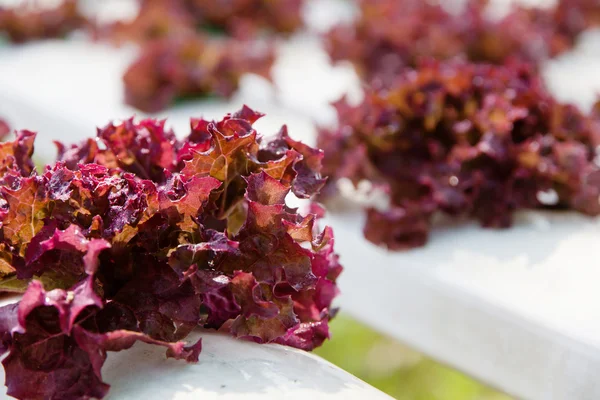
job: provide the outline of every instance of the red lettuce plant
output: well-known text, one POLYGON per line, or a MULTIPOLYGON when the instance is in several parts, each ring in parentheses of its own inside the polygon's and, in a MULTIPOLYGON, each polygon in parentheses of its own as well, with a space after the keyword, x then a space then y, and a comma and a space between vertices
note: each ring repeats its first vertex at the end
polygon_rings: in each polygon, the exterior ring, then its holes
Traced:
POLYGON ((179 98, 198 97, 213 95, 229 97, 238 89, 240 80, 244 73, 254 73, 270 79, 270 71, 275 59, 273 46, 268 43, 222 38, 212 38, 199 35, 185 35, 175 38, 158 40, 149 42, 142 47, 140 56, 127 70, 123 78, 125 89, 125 99, 127 103, 143 111, 154 112, 162 110, 179 98))
MULTIPOLYGON (((124 74, 125 99, 128 104, 147 112, 154 112, 162 110, 180 98, 211 96, 229 97, 238 89, 241 76, 246 73, 253 73, 268 78, 275 59, 274 43, 250 38, 247 24, 243 24, 247 6, 261 15, 268 12, 257 5, 256 10, 245 2, 225 5, 205 2, 196 4, 184 1, 146 0, 141 3, 140 13, 133 21, 117 23, 106 27, 100 27, 99 37, 108 37, 117 43, 133 40, 141 45, 141 54, 124 74), (197 28, 213 21, 206 21, 205 15, 223 15, 224 21, 239 27, 244 34, 238 38, 211 36, 197 28)), ((264 7, 279 7, 285 2, 266 2, 264 7)), ((252 18, 253 23, 259 24, 258 19, 252 18)))
POLYGON ((304 0, 237 0, 229 1, 225 4, 219 0, 183 0, 194 16, 206 25, 223 29, 233 34, 244 34, 258 32, 262 30, 270 30, 282 33, 291 33, 301 28, 303 24, 301 11, 304 0))
POLYGON ((9 395, 21 398, 102 398, 110 387, 102 380, 101 368, 108 352, 128 349, 136 340, 165 347, 168 356, 195 362, 200 352, 200 342, 187 347, 181 341, 196 327, 214 328, 261 343, 276 342, 311 351, 328 337, 328 320, 335 314, 330 305, 337 292, 336 279, 342 269, 333 250, 333 236, 330 227, 318 232, 315 214, 303 215, 285 204, 290 192, 301 198, 311 198, 325 182, 320 175, 322 152, 290 139, 284 127, 276 138, 265 142, 251 126, 262 115, 246 107, 218 122, 192 119, 190 136, 178 141, 162 120, 124 121, 98 130, 98 137, 74 146, 59 145, 59 160, 38 175, 31 161, 35 133, 20 131, 15 141, 1 144, 0 289, 25 293, 20 303, 0 308, 0 334, 9 395))
POLYGON ((118 44, 125 42, 132 42, 143 44, 157 40, 184 36, 197 33, 199 23, 190 12, 181 0, 143 0, 139 1, 140 8, 136 17, 128 21, 119 21, 109 24, 96 26, 96 34, 101 38, 106 38, 118 44))
POLYGON ((600 127, 598 119, 583 115, 576 107, 559 103, 548 93, 541 80, 529 67, 517 64, 497 66, 456 61, 448 62, 428 61, 414 69, 406 69, 389 88, 368 90, 363 104, 351 106, 344 102, 337 103, 340 125, 336 130, 322 130, 318 144, 326 152, 324 171, 335 180, 346 178, 357 184, 364 179, 389 195, 390 208, 369 209, 365 232, 367 239, 392 249, 401 249, 423 245, 431 228, 432 215, 441 212, 455 217, 466 216, 479 220, 484 227, 507 227, 511 225, 513 212, 518 209, 544 207, 573 209, 589 215, 600 215, 600 171, 595 161, 600 140, 600 127))
POLYGON ((115 23, 100 29, 101 36, 109 36, 118 41, 129 40, 141 42, 175 36, 184 33, 197 32, 198 30, 223 32, 241 38, 246 38, 250 35, 254 36, 264 31, 280 33, 291 33, 301 28, 303 24, 301 12, 303 0, 236 0, 224 2, 220 0, 140 0, 140 9, 136 18, 131 21, 115 23))
POLYGON ((336 26, 325 37, 328 50, 333 61, 346 60, 353 62, 360 74, 368 79, 377 78, 389 83, 406 66, 415 66, 420 58, 448 59, 460 56, 473 61, 501 64, 512 58, 530 62, 535 64, 570 49, 579 35, 596 20, 592 16, 600 12, 598 2, 586 0, 561 0, 555 9, 528 8, 517 5, 505 16, 498 20, 492 19, 485 12, 488 0, 470 0, 462 11, 455 14, 442 7, 441 2, 413 0, 359 0, 360 16, 353 24, 336 26))
POLYGON ((52 38, 61 37, 77 29, 81 28, 87 24, 86 18, 80 13, 77 0, 64 0, 61 4, 54 8, 46 10, 31 10, 24 7, 13 9, 4 8, 0 7, 0 35, 5 34, 10 41, 18 43, 47 38, 52 38))

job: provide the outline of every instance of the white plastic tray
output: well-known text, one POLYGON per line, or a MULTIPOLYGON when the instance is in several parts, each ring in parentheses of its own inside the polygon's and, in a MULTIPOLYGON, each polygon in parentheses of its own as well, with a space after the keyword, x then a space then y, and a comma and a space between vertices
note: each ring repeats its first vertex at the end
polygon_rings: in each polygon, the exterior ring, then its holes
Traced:
MULTIPOLYGON (((328 400, 390 400, 390 397, 319 357, 306 352, 280 345, 270 344, 263 345, 235 339, 219 333, 197 330, 186 339, 191 343, 202 337, 202 351, 198 364, 188 364, 181 360, 166 359, 164 348, 140 343, 125 351, 116 353, 110 352, 102 370, 103 380, 112 386, 106 400, 135 400, 139 399, 158 400, 194 400, 198 399, 213 400, 251 400, 278 399, 301 400, 311 399, 328 400)), ((0 398, 7 399, 4 373, 0 373, 0 398)), ((2 306, 12 301, 1 301, 2 306)))

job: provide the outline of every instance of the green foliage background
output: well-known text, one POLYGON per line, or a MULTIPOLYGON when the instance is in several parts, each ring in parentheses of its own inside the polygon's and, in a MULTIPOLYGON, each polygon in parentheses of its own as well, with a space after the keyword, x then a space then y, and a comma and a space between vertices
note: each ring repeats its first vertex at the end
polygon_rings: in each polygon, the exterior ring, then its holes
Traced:
POLYGON ((446 366, 440 364, 390 338, 376 332, 346 315, 340 315, 331 322, 332 339, 315 352, 329 361, 399 400, 510 400, 511 398, 488 387, 446 366))

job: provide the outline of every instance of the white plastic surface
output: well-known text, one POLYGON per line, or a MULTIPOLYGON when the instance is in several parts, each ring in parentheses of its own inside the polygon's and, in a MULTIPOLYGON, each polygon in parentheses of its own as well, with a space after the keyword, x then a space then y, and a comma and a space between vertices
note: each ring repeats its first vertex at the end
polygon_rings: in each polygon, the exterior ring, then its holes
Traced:
MULTIPOLYGON (((135 400, 139 399, 156 400, 281 400, 361 400, 366 399, 387 400, 391 398, 328 362, 312 354, 285 346, 268 344, 264 345, 238 340, 222 334, 198 330, 185 339, 192 343, 202 336, 203 349, 198 364, 191 364, 166 358, 164 348, 138 343, 127 351, 116 353, 110 352, 102 369, 103 379, 112 386, 106 400, 135 400)), ((0 373, 0 398, 8 398, 4 384, 4 373, 0 373)))
POLYGON ((198 364, 188 364, 173 360, 165 360, 164 350, 142 343, 123 353, 111 353, 103 369, 103 378, 113 386, 107 399, 130 400, 143 399, 162 400, 166 399, 179 400, 211 399, 238 400, 288 399, 293 400, 321 399, 326 400, 361 400, 365 399, 384 400, 390 397, 320 358, 309 353, 279 345, 262 345, 238 340, 220 334, 208 332, 198 332, 190 336, 189 341, 201 336, 203 340, 203 350, 198 364))
MULTIPOLYGON (((471 223, 437 226, 426 248, 404 253, 389 253, 370 244, 362 238, 362 213, 337 211, 326 219, 336 231, 336 245, 346 269, 339 282, 343 293, 339 301, 345 311, 443 361, 519 397, 544 400, 575 399, 600 399, 600 382, 597 377, 600 366, 600 270, 597 247, 600 242, 600 224, 597 220, 570 214, 521 213, 512 229, 503 231, 483 230, 471 223)), ((121 71, 131 56, 130 50, 116 50, 80 42, 46 43, 0 51, 0 114, 5 114, 16 127, 40 130, 38 153, 48 158, 53 155, 52 138, 70 142, 92 135, 94 126, 105 124, 109 119, 129 117, 133 111, 122 104, 121 71)), ((313 40, 299 37, 283 50, 275 75, 285 91, 277 92, 256 77, 247 79, 238 95, 228 103, 190 103, 162 113, 183 134, 190 116, 219 117, 245 103, 269 115, 256 126, 260 132, 275 133, 281 123, 288 123, 292 137, 312 142, 315 134, 311 121, 331 122, 333 110, 326 104, 347 87, 356 91, 356 81, 345 66, 330 70, 313 40)), ((550 63, 545 71, 550 86, 562 98, 589 108, 596 88, 600 89, 600 58, 591 50, 600 46, 599 34, 589 34, 576 52, 550 63)))

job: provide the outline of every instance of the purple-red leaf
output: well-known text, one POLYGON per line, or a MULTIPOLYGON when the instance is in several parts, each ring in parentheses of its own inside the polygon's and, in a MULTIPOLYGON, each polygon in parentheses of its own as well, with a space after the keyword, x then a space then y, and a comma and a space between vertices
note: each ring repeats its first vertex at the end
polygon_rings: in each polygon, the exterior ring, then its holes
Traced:
POLYGON ((6 34, 9 40, 16 43, 21 43, 33 40, 49 38, 60 38, 73 31, 86 25, 87 21, 79 9, 77 0, 64 0, 57 6, 51 9, 31 10, 23 4, 15 9, 9 8, 0 8, 0 34, 6 34))

